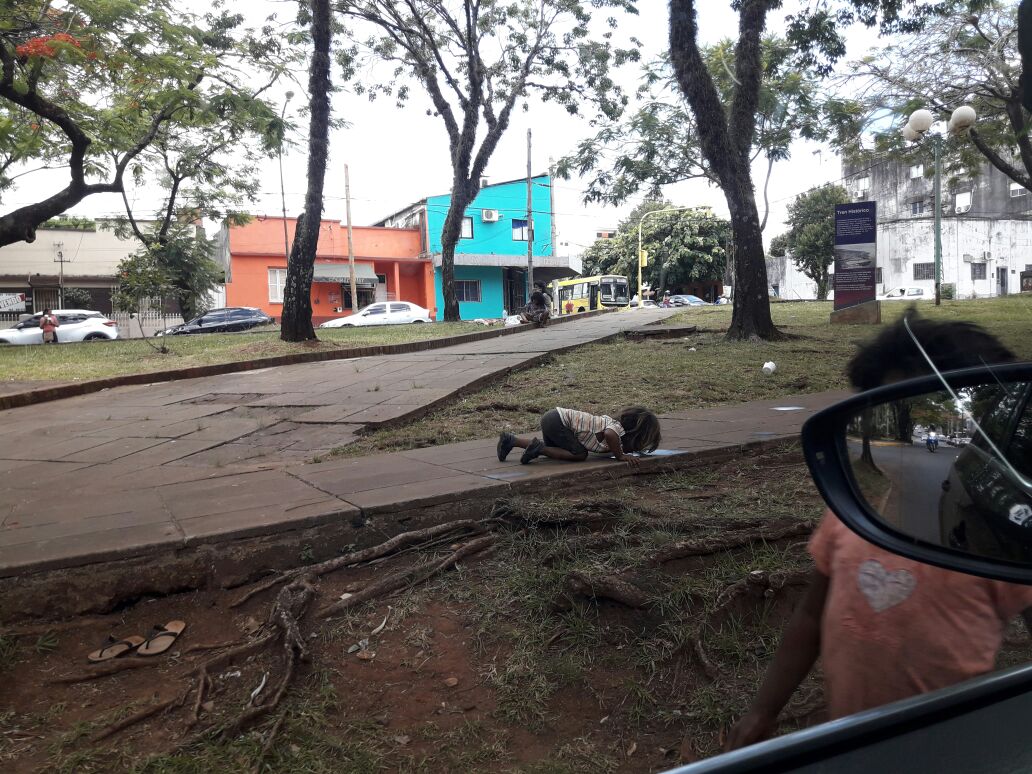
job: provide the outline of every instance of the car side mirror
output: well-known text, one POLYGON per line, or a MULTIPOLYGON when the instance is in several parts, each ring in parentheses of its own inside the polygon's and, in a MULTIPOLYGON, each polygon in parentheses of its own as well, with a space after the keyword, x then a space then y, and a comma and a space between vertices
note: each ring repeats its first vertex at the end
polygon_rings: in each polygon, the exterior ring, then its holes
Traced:
POLYGON ((802 428, 804 451, 812 476, 829 507, 857 534, 889 551, 946 568, 1000 580, 1032 584, 1032 363, 971 368, 912 380, 860 394, 813 416, 802 428), (946 443, 950 433, 971 438, 960 446, 946 443))

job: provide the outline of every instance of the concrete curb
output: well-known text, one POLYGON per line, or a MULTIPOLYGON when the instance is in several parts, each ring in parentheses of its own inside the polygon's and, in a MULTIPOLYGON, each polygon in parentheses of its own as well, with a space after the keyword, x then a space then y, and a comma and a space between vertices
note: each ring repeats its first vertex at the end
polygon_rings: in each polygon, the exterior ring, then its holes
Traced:
MULTIPOLYGON (((23 392, 0 395, 0 411, 93 393, 115 387, 139 385, 227 374, 304 363, 422 352, 535 330, 530 325, 507 328, 502 327, 461 335, 400 344, 357 347, 336 350, 293 354, 251 360, 125 375, 75 383, 68 383, 23 392)), ((550 320, 549 326, 610 313, 615 310, 598 310, 550 320)))

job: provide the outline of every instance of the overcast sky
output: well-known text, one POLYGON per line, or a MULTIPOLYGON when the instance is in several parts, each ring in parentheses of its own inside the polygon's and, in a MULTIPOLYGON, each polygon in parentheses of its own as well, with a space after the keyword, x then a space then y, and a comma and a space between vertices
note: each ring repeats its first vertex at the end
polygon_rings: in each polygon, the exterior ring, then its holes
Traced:
MULTIPOLYGON (((326 198, 325 217, 344 220, 344 163, 350 168, 353 221, 357 225, 371 223, 427 195, 444 193, 451 187, 447 136, 440 118, 425 115, 429 102, 417 92, 406 108, 398 109, 391 100, 382 98, 373 103, 344 89, 333 98, 334 115, 349 125, 332 133, 325 189, 326 198)), ((526 130, 533 131, 533 166, 536 174, 547 169, 549 158, 560 158, 593 132, 586 118, 571 117, 562 108, 532 101, 529 113, 517 112, 488 166, 487 175, 492 182, 524 177, 526 170, 526 130)), ((786 208, 792 198, 810 187, 840 177, 839 161, 829 149, 807 143, 796 143, 791 160, 777 164, 770 184, 771 216, 766 233, 767 240, 781 231, 786 208)), ((556 218, 560 251, 577 253, 593 240, 597 228, 615 225, 641 198, 619 208, 583 204, 580 181, 556 181, 556 218)), ((667 3, 644 0, 640 16, 620 25, 619 34, 638 37, 644 43, 643 61, 657 56, 667 46, 667 3)), ((306 120, 299 118, 298 146, 284 156, 284 183, 288 216, 302 210, 306 178, 306 120)), ((736 35, 737 19, 728 2, 712 0, 699 3, 700 37, 705 44, 736 35)), ((23 178, 18 187, 4 195, 3 212, 46 195, 64 185, 62 173, 44 173, 23 178)), ((723 215, 727 212, 722 192, 699 181, 669 187, 665 194, 678 205, 707 205, 723 215)), ((254 214, 280 214, 280 182, 277 162, 273 158, 254 171, 261 181, 262 195, 251 209, 254 214)), ((121 201, 118 195, 91 196, 72 210, 72 214, 99 216, 121 213, 121 201)), ((289 4, 264 0, 233 3, 257 26, 269 13, 290 13, 289 4)), ((856 56, 876 42, 873 32, 856 29, 849 34, 850 56, 856 56)), ((140 211, 153 210, 157 201, 153 193, 143 190, 133 193, 140 211)), ((768 30, 777 30, 785 11, 771 13, 768 30)), ((632 92, 637 76, 636 67, 628 67, 626 77, 632 92)), ((757 187, 761 186, 766 163, 756 169, 757 187)), ((294 109, 304 96, 295 86, 296 95, 289 106, 294 109)), ((190 0, 182 5, 203 8, 203 0, 190 0)), ((302 71, 297 77, 305 84, 308 78, 302 71)), ((277 99, 291 87, 285 84, 277 99)))

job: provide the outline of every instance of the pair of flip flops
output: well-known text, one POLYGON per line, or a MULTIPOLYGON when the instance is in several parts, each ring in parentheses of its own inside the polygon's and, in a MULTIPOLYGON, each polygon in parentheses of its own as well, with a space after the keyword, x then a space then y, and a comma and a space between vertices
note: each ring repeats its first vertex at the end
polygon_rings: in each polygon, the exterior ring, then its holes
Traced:
POLYGON ((155 625, 153 634, 146 638, 137 635, 133 635, 117 640, 113 637, 109 637, 109 643, 87 655, 89 662, 98 663, 117 658, 133 651, 140 656, 155 656, 167 651, 186 627, 186 622, 176 620, 163 625, 155 625))

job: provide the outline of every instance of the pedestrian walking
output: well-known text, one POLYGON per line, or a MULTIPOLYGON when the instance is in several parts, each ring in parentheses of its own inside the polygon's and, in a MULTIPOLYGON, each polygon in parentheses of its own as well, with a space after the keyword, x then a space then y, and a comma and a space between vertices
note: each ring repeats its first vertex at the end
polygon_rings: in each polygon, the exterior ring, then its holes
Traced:
POLYGON ((55 344, 58 342, 56 329, 59 327, 59 322, 56 316, 52 314, 51 309, 45 309, 40 319, 39 326, 43 331, 43 344, 55 344))

